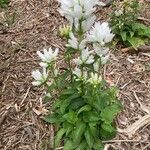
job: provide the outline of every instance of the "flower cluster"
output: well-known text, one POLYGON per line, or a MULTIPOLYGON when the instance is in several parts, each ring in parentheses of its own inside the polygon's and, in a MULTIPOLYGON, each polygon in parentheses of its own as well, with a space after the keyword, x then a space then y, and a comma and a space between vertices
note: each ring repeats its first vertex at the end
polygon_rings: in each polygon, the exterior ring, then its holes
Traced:
MULTIPOLYGON (((101 5, 102 3, 97 0, 59 0, 61 4, 60 12, 63 15, 70 21, 71 27, 70 29, 70 25, 60 28, 60 34, 65 36, 66 37, 68 42, 66 45, 67 48, 71 48, 79 55, 78 57, 73 59, 73 62, 70 59, 70 63, 76 63, 74 64, 76 65, 75 69, 70 68, 71 72, 72 70, 72 75, 75 75, 76 80, 86 80, 89 82, 87 83, 95 84, 99 83, 101 78, 100 75, 100 69, 102 65, 106 64, 109 58, 109 49, 106 44, 107 44, 113 40, 114 34, 112 34, 108 24, 107 22, 97 22, 94 24, 96 16, 92 13, 96 10, 96 5, 101 5), (88 46, 91 45, 90 47, 88 46)), ((56 61, 59 50, 57 47, 54 52, 50 47, 48 50, 44 49, 42 54, 42 52, 38 51, 37 53, 42 62, 40 62, 40 66, 44 68, 45 68, 43 74, 36 70, 33 74, 34 79, 37 80, 32 84, 36 85, 40 85, 47 81, 48 74, 46 73, 45 73, 50 66, 56 61), (36 77, 36 73, 37 75, 39 77, 36 77)), ((55 75, 58 70, 56 70, 54 66, 50 69, 54 69, 53 74, 55 75)))
POLYGON ((60 12, 62 16, 65 16, 69 21, 73 28, 74 27, 78 31, 81 24, 83 30, 85 31, 89 30, 95 21, 96 18, 94 14, 93 16, 93 13, 96 9, 96 7, 94 6, 99 5, 103 6, 106 5, 102 2, 99 2, 99 0, 68 0, 59 0, 61 4, 60 12), (82 22, 80 25, 81 20, 82 22))
MULTIPOLYGON (((32 72, 32 77, 36 80, 31 83, 35 86, 37 86, 41 85, 47 81, 48 81, 48 71, 47 71, 50 65, 51 67, 52 63, 56 61, 59 50, 57 47, 53 53, 52 47, 51 49, 50 47, 47 51, 47 49, 43 49, 43 53, 39 51, 37 51, 37 54, 41 60, 41 62, 39 63, 42 68, 43 72, 42 73, 38 70, 32 72)), ((57 70, 55 68, 54 73, 55 75, 57 71, 57 70)))

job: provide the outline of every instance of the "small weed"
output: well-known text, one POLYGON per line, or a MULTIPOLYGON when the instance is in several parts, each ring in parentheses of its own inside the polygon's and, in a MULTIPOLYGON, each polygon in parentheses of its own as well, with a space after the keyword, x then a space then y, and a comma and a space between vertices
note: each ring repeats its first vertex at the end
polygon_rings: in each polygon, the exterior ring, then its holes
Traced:
POLYGON ((110 22, 112 29, 113 33, 115 33, 117 38, 122 41, 125 45, 130 46, 131 46, 136 49, 141 45, 143 45, 147 42, 150 37, 150 28, 143 24, 138 22, 138 17, 140 10, 141 7, 138 0, 124 0, 122 3, 118 2, 115 1, 113 4, 113 10, 110 16, 110 22))
POLYGON ((7 8, 9 3, 9 0, 0 0, 0 7, 3 8, 7 8))

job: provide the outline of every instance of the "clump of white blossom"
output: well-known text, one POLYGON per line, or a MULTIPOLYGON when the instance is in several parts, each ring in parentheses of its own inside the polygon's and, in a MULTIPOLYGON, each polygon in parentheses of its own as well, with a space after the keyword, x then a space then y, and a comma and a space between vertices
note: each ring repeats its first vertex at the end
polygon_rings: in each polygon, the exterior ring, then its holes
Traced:
MULTIPOLYGON (((59 12, 68 20, 70 25, 59 29, 62 36, 66 36, 67 40, 66 48, 73 50, 76 55, 72 56, 70 62, 72 65, 70 69, 74 78, 76 81, 83 80, 88 84, 96 85, 96 84, 100 83, 102 79, 100 69, 101 71, 102 66, 106 64, 109 59, 109 47, 107 46, 112 40, 114 36, 111 31, 107 22, 95 22, 96 18, 94 14, 95 10, 96 10, 96 6, 104 6, 104 3, 97 0, 59 0, 60 4, 61 4, 59 12)), ((60 74, 56 66, 56 63, 58 56, 59 49, 52 50, 52 48, 47 49, 44 49, 43 52, 38 51, 37 54, 41 60, 40 65, 43 71, 42 73, 37 70, 32 72, 32 75, 35 80, 33 83, 33 85, 37 86, 49 81, 48 77, 49 79, 49 74, 52 74, 55 79, 56 74, 60 74)), ((50 82, 52 82, 55 80, 51 80, 50 82)))

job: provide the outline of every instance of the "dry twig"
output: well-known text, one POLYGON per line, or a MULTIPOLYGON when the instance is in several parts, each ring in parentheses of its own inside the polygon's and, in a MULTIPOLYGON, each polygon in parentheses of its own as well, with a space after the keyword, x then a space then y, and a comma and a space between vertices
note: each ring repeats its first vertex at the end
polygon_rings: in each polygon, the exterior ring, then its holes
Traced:
MULTIPOLYGON (((137 52, 138 51, 143 51, 141 52, 150 51, 150 45, 143 45, 145 46, 141 46, 137 48, 137 52)), ((129 47, 121 49, 122 52, 129 52, 136 51, 133 47, 129 47)))

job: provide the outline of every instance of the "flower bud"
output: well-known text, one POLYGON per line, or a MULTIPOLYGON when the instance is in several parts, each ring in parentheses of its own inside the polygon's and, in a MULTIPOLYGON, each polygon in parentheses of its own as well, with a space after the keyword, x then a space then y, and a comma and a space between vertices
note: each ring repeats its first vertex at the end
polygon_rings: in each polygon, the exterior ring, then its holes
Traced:
POLYGON ((64 25, 62 26, 60 26, 59 31, 59 33, 61 37, 65 37, 68 38, 69 36, 70 31, 71 33, 71 26, 67 25, 66 26, 64 25))

